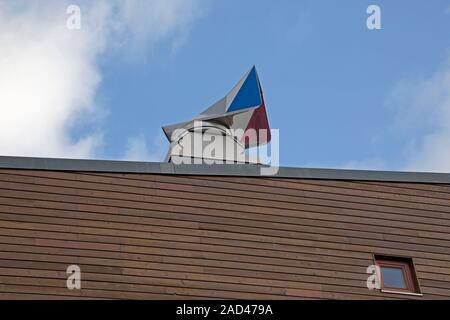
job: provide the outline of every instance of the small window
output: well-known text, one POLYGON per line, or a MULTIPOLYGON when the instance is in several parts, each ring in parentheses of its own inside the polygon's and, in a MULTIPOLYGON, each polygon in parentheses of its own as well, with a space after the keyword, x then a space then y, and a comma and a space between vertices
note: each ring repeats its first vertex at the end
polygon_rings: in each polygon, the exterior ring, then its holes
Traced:
POLYGON ((381 289, 385 291, 390 291, 412 293, 420 293, 419 287, 412 259, 408 258, 399 258, 383 256, 375 256, 375 260, 376 264, 379 268, 380 272, 381 289))

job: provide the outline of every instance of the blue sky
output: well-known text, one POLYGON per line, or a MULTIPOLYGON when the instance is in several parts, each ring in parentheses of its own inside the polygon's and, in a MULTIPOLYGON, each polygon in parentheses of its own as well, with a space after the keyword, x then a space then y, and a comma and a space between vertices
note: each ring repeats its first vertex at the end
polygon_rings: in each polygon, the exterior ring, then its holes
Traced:
MULTIPOLYGON (((167 145, 161 131, 161 126, 190 119, 225 94, 254 63, 257 67, 265 97, 271 127, 280 129, 280 163, 285 166, 308 167, 333 167, 405 170, 450 171, 450 124, 443 120, 450 120, 450 69, 448 64, 450 55, 450 2, 442 0, 424 1, 366 1, 362 0, 330 1, 210 1, 189 1, 194 8, 186 22, 150 41, 146 38, 136 46, 124 36, 119 44, 100 49, 89 59, 99 77, 88 102, 96 106, 87 113, 82 112, 69 123, 68 140, 72 142, 93 131, 101 133, 101 141, 83 157, 109 159, 126 158, 127 150, 134 141, 140 145, 133 157, 145 160, 163 160, 167 145), (368 30, 366 26, 366 9, 371 3, 381 7, 382 30, 368 30)), ((90 7, 81 5, 82 12, 90 7)))

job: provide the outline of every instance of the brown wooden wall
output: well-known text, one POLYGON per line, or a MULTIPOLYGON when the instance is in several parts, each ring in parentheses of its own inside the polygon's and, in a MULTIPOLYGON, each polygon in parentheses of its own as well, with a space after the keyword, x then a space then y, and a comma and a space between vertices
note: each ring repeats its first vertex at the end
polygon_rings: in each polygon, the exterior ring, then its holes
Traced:
POLYGON ((450 186, 427 184, 230 177, 183 176, 135 174, 9 170, 1 169, 0 174, 0 298, 134 298, 157 299, 193 298, 289 299, 310 298, 353 299, 425 299, 450 298, 450 186), (413 257, 423 296, 418 297, 369 291, 366 287, 366 267, 373 263, 373 253, 413 257), (66 289, 66 267, 72 264, 80 265, 82 273, 82 290, 66 289))

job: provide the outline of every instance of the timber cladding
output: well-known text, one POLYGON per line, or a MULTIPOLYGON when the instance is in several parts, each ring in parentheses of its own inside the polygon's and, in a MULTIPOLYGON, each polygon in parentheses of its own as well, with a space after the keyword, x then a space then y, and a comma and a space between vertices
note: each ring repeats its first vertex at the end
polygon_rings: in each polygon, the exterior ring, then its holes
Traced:
POLYGON ((153 299, 441 299, 450 298, 450 185, 412 182, 357 181, 229 176, 185 175, 6 169, 0 169, 0 299, 100 298, 153 299), (413 258, 422 295, 413 296, 369 290, 366 286, 366 268, 374 263, 373 254, 413 258), (68 265, 78 265, 81 270, 81 290, 69 290, 66 286, 68 265))

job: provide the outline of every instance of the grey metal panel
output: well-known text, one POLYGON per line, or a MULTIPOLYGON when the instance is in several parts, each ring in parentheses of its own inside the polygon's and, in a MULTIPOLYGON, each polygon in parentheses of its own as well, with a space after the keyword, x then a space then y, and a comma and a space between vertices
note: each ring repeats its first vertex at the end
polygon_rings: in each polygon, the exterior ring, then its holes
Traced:
POLYGON ((43 158, 0 156, 0 168, 9 169, 22 169, 45 170, 68 171, 112 172, 129 173, 143 173, 189 175, 234 176, 259 177, 266 177, 314 179, 345 180, 383 181, 400 182, 435 183, 441 183, 450 184, 450 174, 446 173, 410 172, 378 171, 364 170, 324 169, 304 168, 280 167, 278 173, 274 176, 260 176, 260 169, 264 166, 251 164, 217 164, 213 165, 201 164, 184 164, 141 162, 106 160, 90 160, 55 158, 43 158))
POLYGON ((201 112, 200 116, 205 116, 218 115, 222 114, 226 112, 226 97, 224 97, 218 101, 208 108, 202 112, 201 112))
POLYGON ((68 159, 62 158, 44 158, 20 157, 0 156, 0 168, 21 169, 46 170, 69 171, 86 171, 109 172, 136 172, 161 173, 160 163, 143 162, 125 161, 105 160, 68 159))
POLYGON ((167 174, 174 174, 175 172, 173 163, 169 163, 168 162, 164 163, 160 163, 160 173, 167 174))
POLYGON ((281 167, 277 176, 294 178, 344 180, 354 180, 377 181, 417 182, 434 183, 450 183, 450 174, 446 173, 417 172, 395 171, 360 170, 336 169, 297 168, 286 167, 281 167))
POLYGON ((202 164, 183 164, 179 165, 174 165, 175 173, 181 175, 198 175, 231 176, 260 176, 260 166, 256 165, 244 164, 216 164, 212 165, 202 164))

